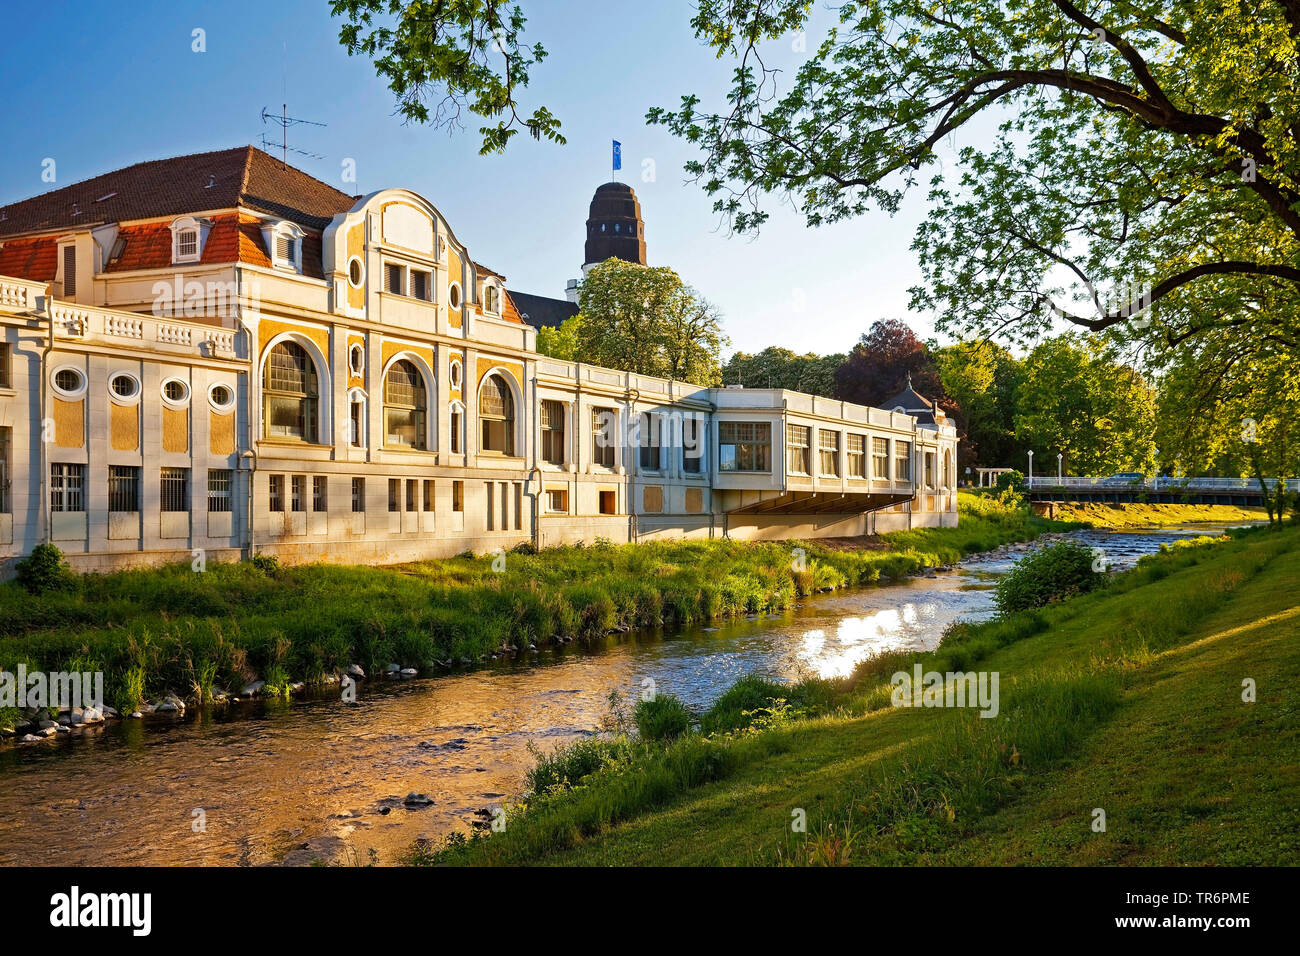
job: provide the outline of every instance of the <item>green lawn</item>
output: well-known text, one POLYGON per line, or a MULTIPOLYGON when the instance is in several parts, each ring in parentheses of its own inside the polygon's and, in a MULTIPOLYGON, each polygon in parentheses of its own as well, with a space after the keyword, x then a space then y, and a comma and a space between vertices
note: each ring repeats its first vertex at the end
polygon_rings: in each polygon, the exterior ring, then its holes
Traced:
POLYGON ((660 865, 814 863, 895 864, 1283 864, 1300 858, 1300 529, 1291 528, 1161 555, 1106 589, 1039 612, 1039 619, 1020 629, 972 628, 922 658, 928 669, 992 669, 1001 675, 1001 714, 991 721, 957 709, 892 709, 882 686, 896 661, 840 690, 839 713, 711 742, 694 736, 589 778, 576 789, 547 797, 509 818, 505 832, 449 849, 440 859, 469 864, 660 865), (1256 703, 1241 700, 1245 677, 1257 683, 1256 703), (791 831, 795 812, 806 812, 807 834, 791 831), (1095 808, 1106 811, 1105 832, 1092 831, 1095 808))

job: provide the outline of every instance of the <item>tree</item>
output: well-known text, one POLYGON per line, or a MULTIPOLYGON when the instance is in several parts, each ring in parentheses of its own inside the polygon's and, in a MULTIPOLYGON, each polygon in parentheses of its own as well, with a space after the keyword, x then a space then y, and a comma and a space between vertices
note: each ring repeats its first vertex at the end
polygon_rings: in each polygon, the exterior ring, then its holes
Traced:
POLYGON ((565 361, 577 361, 579 350, 581 315, 575 315, 563 321, 559 326, 542 327, 537 331, 536 348, 539 353, 565 361))
POLYGON ((914 390, 926 398, 937 401, 946 399, 934 359, 925 343, 916 337, 909 326, 898 320, 878 320, 859 340, 835 375, 835 398, 877 407, 904 389, 910 376, 914 390))
POLYGON ((1061 452, 1066 474, 1105 475, 1120 471, 1155 471, 1155 392, 1140 374, 1123 362, 1099 338, 1065 335, 1043 341, 1024 359, 1022 380, 1016 394, 1015 433, 1018 440, 1039 454, 1043 474, 1049 472, 1048 462, 1061 452))
POLYGON ((721 384, 720 354, 725 341, 717 310, 669 268, 644 266, 611 258, 591 269, 579 287, 579 314, 545 337, 539 334, 538 350, 557 357, 702 385, 721 384))
POLYGON ((1250 477, 1259 482, 1270 521, 1281 521, 1288 499, 1283 485, 1269 486, 1268 479, 1288 479, 1300 475, 1300 434, 1295 427, 1300 418, 1300 380, 1296 374, 1294 355, 1277 343, 1265 343, 1261 350, 1230 335, 1221 335, 1193 344, 1188 343, 1164 357, 1166 370, 1160 385, 1157 439, 1164 460, 1176 463, 1176 473, 1189 476, 1250 477), (1242 353, 1250 350, 1251 361, 1242 361, 1242 353))
POLYGON ((738 352, 733 354, 722 371, 723 381, 727 384, 739 384, 749 388, 780 388, 828 397, 834 397, 834 374, 847 358, 843 353, 821 356, 811 353, 800 355, 781 347, 771 346, 756 354, 738 352))
POLYGON ((944 331, 1032 340, 1062 319, 1089 331, 1118 330, 1124 337, 1169 347, 1216 329, 1235 329, 1257 344, 1269 338, 1300 348, 1300 103, 1300 2, 1263 0, 1248 7, 1235 0, 1026 0, 1006 5, 977 0, 869 0, 838 4, 839 24, 799 66, 787 90, 776 89, 780 70, 764 61, 763 43, 806 28, 813 4, 805 0, 700 0, 692 25, 717 54, 735 58, 734 80, 721 110, 701 109, 699 95, 684 95, 677 109, 653 108, 647 116, 703 150, 687 167, 737 230, 757 229, 767 217, 762 200, 772 193, 795 204, 812 225, 858 216, 873 207, 893 214, 923 168, 938 163, 936 150, 975 123, 1001 122, 990 148, 962 147, 957 190, 945 170, 932 180, 930 212, 913 240, 927 283, 913 290, 913 308, 935 310, 944 331), (1290 307, 1270 313, 1233 311, 1232 305, 1261 290, 1286 298, 1290 307), (1066 284, 1080 290, 1079 304, 1063 302, 1066 284))
POLYGON ((468 112, 487 121, 479 130, 482 137, 480 154, 501 153, 522 127, 534 138, 564 144, 560 121, 542 106, 526 116, 519 97, 529 81, 529 70, 548 55, 540 44, 525 44, 522 39, 526 20, 517 4, 506 0, 448 0, 405 2, 401 0, 330 0, 331 15, 346 18, 338 39, 350 55, 362 54, 372 59, 376 70, 399 100, 398 112, 408 121, 427 123, 453 131, 463 128, 462 114, 468 112))
POLYGON ((1015 392, 1020 380, 1021 364, 1006 350, 992 342, 955 343, 932 350, 944 391, 960 409, 965 422, 967 440, 958 448, 958 463, 960 468, 982 466, 1003 467, 1022 461, 1023 448, 1014 440, 1015 392))

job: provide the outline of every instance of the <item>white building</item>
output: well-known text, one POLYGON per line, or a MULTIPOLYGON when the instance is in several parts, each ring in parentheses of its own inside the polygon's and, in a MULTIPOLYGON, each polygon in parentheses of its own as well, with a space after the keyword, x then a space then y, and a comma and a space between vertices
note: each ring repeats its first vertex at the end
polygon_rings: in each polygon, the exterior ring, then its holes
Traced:
POLYGON ((400 187, 352 198, 251 147, 134 165, 0 209, 0 571, 49 539, 80 569, 190 559, 199 549, 209 561, 271 552, 288 561, 383 563, 513 546, 663 536, 773 538, 855 534, 956 522, 955 429, 909 399, 893 410, 868 408, 792 392, 706 388, 546 358, 535 351, 535 330, 522 320, 502 276, 479 264, 430 201, 400 187))

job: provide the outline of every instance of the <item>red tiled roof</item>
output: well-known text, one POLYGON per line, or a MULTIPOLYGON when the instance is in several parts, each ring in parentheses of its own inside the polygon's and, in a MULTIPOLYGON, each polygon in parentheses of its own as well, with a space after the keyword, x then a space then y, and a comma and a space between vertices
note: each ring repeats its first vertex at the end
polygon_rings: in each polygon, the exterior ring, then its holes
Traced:
POLYGON ((0 274, 37 281, 49 282, 54 280, 57 270, 57 237, 43 237, 0 240, 0 274))
MULTIPOLYGON (((201 263, 205 265, 238 262, 270 268, 272 264, 264 244, 260 219, 247 215, 228 214, 214 217, 203 248, 201 263)), ((172 234, 169 223, 148 223, 124 226, 118 231, 118 239, 123 245, 122 254, 106 266, 105 272, 121 272, 134 270, 167 268, 172 263, 172 234)), ((303 242, 303 274, 322 279, 320 237, 306 232, 303 242)))
POLYGON ((110 261, 105 267, 104 272, 116 272, 165 267, 171 263, 172 251, 172 233, 168 223, 150 223, 119 228, 117 239, 122 245, 122 254, 118 259, 110 261))
POLYGON ((313 229, 323 229, 335 214, 352 208, 355 198, 253 147, 243 147, 140 163, 1 207, 0 238, 56 229, 87 228, 100 224, 189 214, 210 210, 246 208, 293 221, 313 229))
POLYGON ((503 288, 503 307, 502 312, 504 320, 524 324, 513 299, 509 291, 503 288))

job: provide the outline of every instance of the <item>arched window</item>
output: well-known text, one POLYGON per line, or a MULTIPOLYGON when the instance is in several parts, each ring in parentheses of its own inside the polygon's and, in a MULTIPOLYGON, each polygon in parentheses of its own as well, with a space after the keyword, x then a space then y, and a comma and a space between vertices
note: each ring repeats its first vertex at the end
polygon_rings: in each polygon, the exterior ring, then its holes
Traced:
POLYGON ((495 314, 499 312, 498 291, 495 286, 490 285, 485 288, 484 299, 485 311, 491 314, 495 314))
POLYGON ((943 467, 943 484, 945 488, 951 488, 955 483, 955 479, 953 475, 951 450, 944 450, 943 467))
POLYGON ((427 449, 426 430, 427 399, 424 379, 413 363, 400 359, 391 366, 385 379, 384 402, 385 442, 390 445, 422 450, 427 449))
POLYGON ((514 456, 515 413, 511 392, 499 375, 490 375, 481 386, 479 404, 479 416, 481 424, 481 438, 480 451, 514 456))
POLYGON ((272 348, 265 363, 263 408, 264 436, 271 438, 290 438, 308 442, 317 442, 317 418, 318 386, 317 373, 313 362, 303 347, 291 341, 278 343, 272 348))

